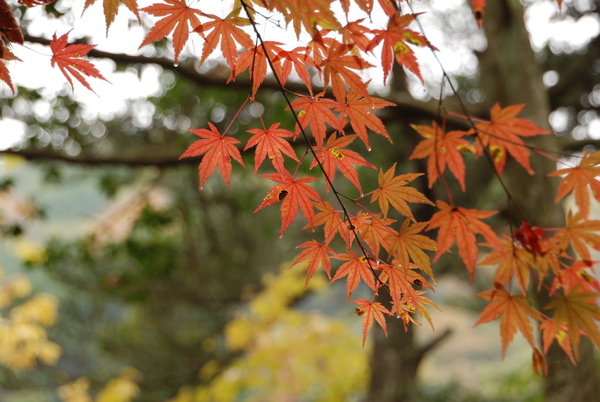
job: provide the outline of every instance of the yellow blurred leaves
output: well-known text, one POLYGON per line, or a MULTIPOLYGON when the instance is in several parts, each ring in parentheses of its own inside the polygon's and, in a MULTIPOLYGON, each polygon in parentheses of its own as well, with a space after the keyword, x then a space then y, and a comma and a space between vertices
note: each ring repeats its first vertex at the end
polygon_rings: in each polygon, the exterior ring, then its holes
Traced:
POLYGON ((90 379, 83 377, 59 387, 57 391, 60 399, 64 402, 129 402, 139 394, 140 390, 136 382, 140 378, 141 374, 133 368, 129 367, 124 367, 120 376, 112 379, 102 388, 95 399, 92 399, 89 394, 90 386, 90 379))
MULTIPOLYGON (((8 310, 6 316, 0 316, 0 364, 11 369, 20 370, 34 368, 38 362, 44 364, 54 364, 61 355, 61 347, 48 339, 45 327, 52 326, 57 320, 58 300, 52 295, 40 293, 28 300, 8 310)), ((0 307, 5 308, 14 304, 16 300, 28 296, 31 292, 30 282, 22 275, 0 281, 0 307)), ((3 274, 0 270, 0 278, 3 274)))
POLYGON ((249 401, 304 399, 326 401, 346 400, 352 395, 365 389, 367 381, 368 353, 362 350, 360 336, 342 320, 326 316, 320 312, 300 310, 294 306, 308 292, 318 292, 326 287, 326 279, 321 275, 316 275, 305 288, 305 266, 290 268, 286 264, 277 275, 267 275, 264 280, 264 289, 250 302, 245 311, 238 314, 225 328, 225 342, 230 350, 242 352, 242 356, 224 368, 216 361, 208 361, 198 374, 203 382, 212 379, 208 385, 190 389, 184 389, 170 402, 223 401, 237 400, 242 395, 249 401))

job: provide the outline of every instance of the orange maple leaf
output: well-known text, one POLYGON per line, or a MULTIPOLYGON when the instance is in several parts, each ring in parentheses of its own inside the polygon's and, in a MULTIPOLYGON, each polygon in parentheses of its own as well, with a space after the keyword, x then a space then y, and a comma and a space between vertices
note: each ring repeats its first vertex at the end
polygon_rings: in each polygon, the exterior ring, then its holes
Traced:
POLYGON ((306 286, 319 266, 322 266, 331 281, 331 263, 330 256, 336 253, 328 246, 313 239, 309 241, 305 242, 295 248, 305 248, 297 257, 291 265, 293 266, 305 260, 308 260, 306 286))
POLYGON ((582 291, 600 291, 600 283, 586 270, 589 268, 593 270, 594 261, 587 261, 577 260, 568 267, 560 270, 554 278, 550 291, 551 296, 559 289, 564 289, 564 292, 568 292, 576 286, 579 286, 582 291))
POLYGON ((486 0, 472 0, 473 14, 476 20, 478 27, 481 28, 483 23, 484 11, 486 4, 486 0))
POLYGON ((201 15, 210 19, 210 21, 201 24, 193 30, 198 33, 203 37, 205 41, 199 65, 202 65, 207 58, 214 50, 219 43, 221 44, 221 53, 225 59, 231 70, 234 70, 238 53, 236 44, 240 44, 244 48, 248 49, 254 46, 254 42, 250 35, 238 27, 250 25, 250 21, 245 18, 239 17, 239 7, 224 18, 221 18, 215 15, 201 12, 201 15), (204 34, 209 31, 212 31, 207 35, 204 34))
POLYGON ((256 94, 267 73, 269 65, 267 58, 271 60, 271 64, 275 70, 274 72, 280 80, 283 75, 281 60, 277 60, 277 56, 284 50, 279 46, 283 43, 271 41, 266 41, 245 51, 237 58, 235 66, 227 82, 234 80, 238 75, 247 70, 249 71, 250 78, 252 82, 252 95, 256 94), (266 49, 266 55, 264 49, 266 49))
POLYGON ((520 112, 525 104, 512 105, 502 109, 497 102, 491 109, 491 121, 477 124, 475 128, 478 140, 476 144, 479 153, 483 147, 487 147, 497 172, 501 175, 507 158, 507 153, 510 153, 517 162, 526 169, 529 174, 533 175, 534 173, 530 165, 528 149, 520 137, 528 137, 545 134, 549 134, 550 132, 539 127, 528 120, 516 117, 520 112))
POLYGON ((314 216, 314 226, 324 225, 325 244, 329 244, 338 233, 345 243, 348 249, 353 239, 353 235, 349 228, 349 224, 339 216, 343 214, 343 210, 336 210, 331 203, 326 201, 323 203, 316 203, 315 208, 321 211, 314 216))
POLYGON ((210 130, 204 129, 193 129, 189 131, 202 138, 192 144, 179 158, 199 156, 205 154, 199 165, 199 176, 200 180, 199 187, 202 190, 204 183, 217 167, 226 182, 227 187, 230 187, 230 178, 232 170, 231 157, 244 166, 239 150, 233 145, 241 142, 233 137, 227 137, 219 132, 217 128, 212 123, 208 122, 210 130))
POLYGON ((459 250, 459 254, 464 262, 470 275, 471 281, 473 280, 474 272, 478 251, 475 234, 479 233, 487 240, 488 246, 497 249, 501 249, 501 244, 495 233, 487 224, 483 223, 480 219, 487 218, 497 213, 497 211, 481 211, 473 209, 468 209, 449 205, 443 201, 437 200, 437 206, 440 210, 433 215, 428 225, 428 230, 439 228, 437 243, 437 251, 434 258, 434 262, 438 260, 441 255, 448 251, 455 241, 459 250))
POLYGON ((573 191, 575 202, 579 208, 580 213, 585 219, 589 213, 589 204, 590 191, 596 200, 600 202, 600 182, 596 177, 600 175, 600 150, 590 154, 587 150, 582 157, 579 165, 575 167, 563 169, 548 174, 548 176, 565 176, 559 184, 555 201, 556 203, 573 191))
MULTIPOLYGON (((0 80, 5 82, 11 89, 14 95, 15 92, 11 78, 8 70, 4 62, 0 60, 0 80)), ((0 49, 2 52, 0 59, 7 60, 15 60, 22 61, 18 58, 6 47, 2 48, 0 45, 0 49)))
POLYGON ((569 338, 566 332, 566 325, 564 324, 558 326, 554 320, 550 319, 546 319, 540 324, 539 328, 542 334, 543 351, 546 353, 553 342, 555 338, 559 345, 570 359, 573 364, 576 365, 576 360, 573 354, 572 346, 569 338))
POLYGON ((254 146, 257 146, 255 154, 255 174, 267 155, 278 172, 285 170, 284 166, 282 153, 288 156, 298 162, 300 162, 289 142, 283 139, 287 137, 295 137, 295 134, 287 130, 279 128, 280 123, 276 123, 267 129, 252 129, 247 132, 254 134, 248 141, 244 149, 244 151, 254 146))
POLYGON ((495 273, 495 277, 494 281, 503 285, 510 282, 516 276, 519 285, 523 292, 527 291, 530 276, 529 265, 533 263, 531 253, 525 249, 516 245, 511 237, 505 234, 502 237, 500 250, 494 250, 487 254, 477 265, 481 266, 492 265, 498 265, 495 273))
POLYGON ((474 326, 501 318, 500 326, 502 349, 502 358, 504 358, 506 350, 513 339, 517 329, 521 332, 532 348, 536 348, 534 337, 533 328, 531 324, 530 319, 541 321, 543 320, 542 314, 532 306, 528 298, 524 295, 511 295, 500 283, 494 283, 494 288, 475 295, 491 302, 484 309, 474 326))
POLYGON ((333 258, 344 261, 347 261, 339 267, 331 281, 332 282, 347 276, 346 289, 347 287, 347 297, 346 301, 347 303, 352 293, 356 288, 362 279, 371 289, 375 290, 376 288, 375 280, 369 260, 364 255, 360 256, 356 255, 353 251, 349 250, 349 253, 345 254, 337 254, 333 255, 333 258))
POLYGON ((392 219, 382 218, 380 213, 378 214, 373 214, 367 211, 363 211, 356 216, 350 219, 351 224, 354 226, 360 235, 360 239, 366 243, 371 249, 373 256, 378 257, 381 245, 390 234, 396 233, 396 231, 389 226, 397 221, 392 219))
MULTIPOLYGON (((354 166, 363 166, 376 168, 364 159, 361 155, 354 151, 343 149, 348 146, 356 139, 356 135, 349 135, 336 138, 335 132, 329 138, 325 147, 315 146, 315 151, 317 154, 317 159, 313 160, 310 166, 311 169, 317 165, 317 160, 320 161, 324 172, 332 182, 335 176, 336 168, 340 170, 345 177, 359 190, 362 196, 362 188, 359 181, 358 174, 354 166)), ((328 191, 330 186, 329 181, 326 181, 328 191)))
POLYGON ((353 130, 365 144, 370 151, 370 148, 367 133, 367 128, 391 141, 392 141, 383 123, 374 113, 374 111, 390 106, 396 106, 395 104, 378 98, 372 97, 367 98, 351 89, 347 93, 346 101, 340 105, 337 110, 341 110, 340 119, 342 126, 345 125, 347 117, 353 130))
POLYGON ((412 128, 416 130, 424 139, 416 146, 409 159, 419 159, 429 157, 427 167, 428 185, 431 188, 435 182, 444 172, 447 166, 460 184, 462 190, 465 191, 465 166, 461 152, 475 152, 475 149, 469 142, 462 138, 468 133, 464 131, 451 131, 445 134, 434 120, 432 127, 412 125, 412 128))
POLYGON ((590 247, 600 252, 600 224, 600 220, 585 219, 580 212, 574 213, 570 210, 566 217, 566 227, 558 230, 555 235, 561 245, 562 249, 566 250, 569 244, 571 245, 581 260, 591 260, 590 247))
MULTIPOLYGON (((317 146, 323 146, 327 132, 326 122, 331 127, 338 131, 342 130, 339 117, 334 114, 332 110, 340 104, 334 100, 323 97, 324 92, 313 96, 301 96, 299 99, 292 102, 293 109, 298 112, 298 119, 302 128, 310 127, 311 132, 317 146)), ((300 127, 296 126, 296 134, 300 134, 300 127)))
POLYGON ((326 29, 339 29, 341 25, 335 16, 331 6, 332 0, 280 0, 274 1, 263 2, 264 6, 271 11, 275 9, 279 11, 284 17, 287 25, 292 22, 296 34, 298 38, 303 27, 311 36, 317 29, 317 24, 326 29))
POLYGON ((356 314, 363 317, 362 319, 363 331, 363 338, 362 343, 364 348, 364 346, 367 336, 372 326, 373 320, 374 318, 382 328, 387 337, 387 327, 384 314, 391 315, 391 312, 379 302, 372 302, 366 299, 357 299, 352 302, 359 305, 356 309, 356 314))
POLYGON ((79 44, 67 45, 69 32, 58 38, 54 35, 50 45, 53 55, 51 59, 51 66, 57 65, 62 74, 64 75, 73 89, 73 84, 71 76, 76 79, 90 91, 94 92, 84 76, 94 77, 107 81, 92 63, 87 60, 81 58, 87 54, 95 45, 89 45, 79 44))
POLYGON ((335 99, 342 104, 346 101, 346 84, 360 95, 366 98, 370 97, 367 87, 364 81, 354 70, 363 70, 373 66, 358 55, 352 54, 353 46, 340 43, 339 41, 329 38, 326 57, 321 64, 323 68, 322 74, 325 88, 331 84, 332 89, 335 99))
POLYGON ((432 279, 434 278, 431 266, 430 257, 426 254, 424 250, 436 250, 436 242, 432 239, 419 233, 427 226, 427 222, 418 222, 411 225, 410 219, 406 219, 398 232, 391 234, 384 239, 383 245, 398 261, 401 266, 408 267, 411 260, 424 272, 432 279))
POLYGON ((390 204, 400 213, 414 221, 416 221, 406 202, 435 205, 421 193, 413 187, 407 187, 406 185, 418 177, 424 175, 421 173, 412 173, 395 176, 396 162, 394 165, 385 173, 380 169, 378 180, 379 188, 374 191, 371 200, 371 204, 378 199, 380 208, 384 215, 387 216, 390 204))
MULTIPOLYGON (((107 27, 107 31, 109 29, 116 16, 118 12, 120 1, 118 0, 103 0, 103 4, 105 19, 107 27)), ((136 0, 123 0, 123 4, 134 14, 139 22, 140 19, 137 2, 136 0)), ((84 13, 88 7, 94 4, 97 0, 86 0, 84 7, 84 13)), ((43 3, 47 3, 52 2, 43 0, 37 2, 43 3)))
POLYGON ((296 179, 286 169, 281 173, 275 173, 261 176, 281 184, 271 189, 254 212, 275 204, 281 201, 281 220, 282 224, 279 238, 282 237, 285 231, 294 220, 296 218, 299 207, 307 220, 310 228, 314 228, 314 207, 312 201, 323 203, 319 194, 316 190, 307 184, 318 179, 314 177, 304 177, 296 179))
POLYGON ((578 359, 579 344, 581 331, 600 349, 600 332, 596 321, 600 320, 600 309, 595 300, 600 297, 600 293, 589 291, 581 291, 580 286, 578 285, 570 289, 564 297, 559 299, 555 299, 546 306, 545 309, 555 309, 553 318, 557 328, 561 328, 563 325, 567 328, 566 333, 573 347, 575 354, 575 359, 578 359))
POLYGON ((200 21, 197 16, 202 12, 194 8, 188 7, 185 0, 164 0, 165 3, 156 3, 140 10, 157 17, 162 17, 151 29, 142 43, 139 48, 162 39, 173 32, 174 62, 177 66, 179 56, 189 37, 190 31, 200 25, 200 21))
POLYGON ((436 50, 425 37, 416 32, 406 28, 419 14, 406 14, 401 16, 395 15, 391 16, 386 30, 377 29, 371 32, 375 35, 366 50, 371 52, 379 43, 383 42, 381 57, 385 83, 392 68, 394 57, 398 63, 413 73, 424 83, 418 63, 418 62, 413 50, 406 43, 418 46, 427 46, 436 50))
POLYGON ((281 61, 282 69, 282 74, 280 78, 281 82, 285 83, 290 75, 293 68, 308 89, 310 94, 312 95, 311 77, 308 71, 308 67, 317 67, 314 61, 308 54, 308 47, 297 47, 290 51, 281 51, 274 60, 274 62, 281 61))

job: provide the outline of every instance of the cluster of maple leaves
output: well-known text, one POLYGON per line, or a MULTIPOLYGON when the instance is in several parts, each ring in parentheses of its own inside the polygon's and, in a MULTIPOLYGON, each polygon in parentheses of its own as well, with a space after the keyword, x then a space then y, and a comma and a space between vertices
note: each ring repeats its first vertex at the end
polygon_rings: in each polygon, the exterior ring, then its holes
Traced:
MULTIPOLYGON (((294 263, 308 262, 307 283, 321 266, 332 282, 345 277, 348 301, 360 282, 372 289, 373 299, 355 299, 357 314, 363 316, 363 344, 374 320, 386 331, 386 317, 395 316, 408 325, 418 313, 432 324, 426 306, 435 306, 425 293, 435 283, 429 251, 435 251, 433 263, 455 245, 472 279, 477 265, 497 265, 493 288, 478 295, 489 302, 475 325, 500 318, 503 355, 518 329, 534 349, 534 367, 540 371, 545 367, 543 355, 555 339, 574 362, 582 333, 600 347, 598 296, 600 285, 589 273, 595 264, 590 255, 590 247, 600 251, 600 221, 589 219, 589 191, 600 201, 599 175, 600 152, 582 155, 581 164, 549 174, 561 178, 556 202, 573 192, 578 212, 569 212, 564 228, 543 229, 524 221, 519 229, 498 236, 484 220, 498 213, 454 206, 450 192, 447 201, 431 201, 410 184, 424 173, 397 173, 396 165, 379 170, 377 186, 364 194, 356 167, 377 168, 350 147, 358 139, 369 149, 369 134, 374 133, 393 141, 376 111, 396 105, 372 96, 360 72, 372 67, 367 56, 377 56, 385 82, 395 61, 423 81, 413 46, 435 49, 424 36, 408 26, 419 17, 397 0, 340 0, 341 13, 332 12, 333 0, 234 0, 229 14, 224 18, 204 12, 182 0, 165 0, 139 10, 134 0, 123 2, 139 19, 139 11, 157 18, 140 47, 172 36, 175 65, 192 34, 202 38, 201 65, 217 48, 231 71, 230 81, 247 71, 252 85, 247 102, 252 102, 268 71, 279 85, 295 124, 294 132, 281 127, 281 122, 266 123, 260 118, 261 128, 251 129, 245 144, 209 122, 207 128, 189 130, 199 137, 180 157, 202 157, 199 167, 200 190, 217 168, 229 187, 233 160, 244 166, 241 151, 254 150, 254 173, 268 160, 274 172, 261 176, 275 183, 255 212, 278 204, 281 215, 281 237, 301 211, 309 229, 322 228, 322 235, 298 246, 301 250, 294 263), (257 18, 279 14, 298 36, 304 35, 310 39, 291 49, 283 43, 262 38, 257 27, 257 18), (534 307, 527 294, 531 280, 549 288, 553 301, 541 310, 534 307), (428 222, 417 222, 408 203, 429 204, 438 208, 428 222), (338 171, 361 193, 358 198, 349 198, 337 190, 333 181, 338 171), (364 22, 376 9, 388 20, 385 29, 374 29, 364 22), (293 70, 306 88, 304 93, 292 93, 285 88, 293 70), (299 136, 304 139, 306 151, 299 157, 291 143, 299 136), (532 322, 536 322, 543 335, 542 353, 536 345, 532 322), (318 176, 301 176, 302 163, 322 171, 318 176), (379 292, 389 292, 393 303, 388 306, 374 300, 379 292), (315 93, 311 80, 316 73, 325 89, 315 93), (324 179, 326 192, 319 192, 312 184, 324 179), (422 233, 436 228, 438 233, 435 241, 422 233), (349 20, 350 9, 365 17, 349 20), (487 251, 481 261, 477 261, 482 246, 487 251), (334 270, 333 260, 341 262, 334 270), (401 223, 391 216, 404 218, 401 223)), ((490 121, 476 120, 470 130, 446 132, 443 121, 413 127, 423 138, 409 158, 426 159, 428 187, 445 178, 447 168, 466 191, 464 153, 486 155, 500 177, 509 155, 531 175, 530 152, 522 138, 550 133, 518 116, 524 105, 502 107, 496 103, 490 111, 490 121)), ((68 45, 66 34, 53 38, 51 63, 57 65, 73 86, 71 76, 91 90, 84 76, 105 79, 89 61, 83 59, 92 45, 68 45)), ((5 0, 0 0, 0 13, 4 22, 0 31, 5 42, 22 43, 24 39, 5 0)), ((107 27, 113 22, 119 2, 104 2, 107 27)), ((485 0, 473 0, 474 15, 479 25, 483 23, 485 0)), ((0 78, 13 88, 6 66, 0 62, 0 78)), ((20 0, 21 4, 31 6, 49 2, 45 0, 20 0)), ((15 59, 4 45, 2 59, 15 59)))

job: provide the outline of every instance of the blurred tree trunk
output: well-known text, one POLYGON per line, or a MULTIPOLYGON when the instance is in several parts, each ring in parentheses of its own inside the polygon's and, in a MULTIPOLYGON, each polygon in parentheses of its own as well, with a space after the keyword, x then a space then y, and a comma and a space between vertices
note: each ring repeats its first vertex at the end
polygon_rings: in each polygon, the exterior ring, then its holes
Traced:
MULTIPOLYGON (((500 0, 487 3, 484 25, 489 47, 479 56, 482 74, 481 81, 488 100, 500 102, 502 107, 525 102, 526 106, 520 116, 527 118, 543 128, 549 128, 548 117, 550 110, 548 93, 541 82, 543 72, 530 45, 529 36, 524 24, 523 7, 518 0, 500 0)), ((537 226, 546 227, 564 227, 564 215, 553 201, 558 181, 547 178, 545 174, 556 169, 555 162, 532 153, 531 163, 536 175, 529 177, 521 166, 511 163, 507 167, 505 177, 509 190, 518 203, 518 207, 524 216, 518 216, 537 226)), ((554 343, 547 356, 549 374, 545 381, 544 392, 546 401, 600 401, 600 389, 595 366, 593 345, 585 338, 580 347, 580 361, 577 366, 573 365, 563 351, 554 343)), ((546 150, 554 151, 558 150, 558 137, 552 134, 531 138, 527 144, 546 150)), ((541 294, 536 302, 542 308, 548 304, 548 294, 541 294)))

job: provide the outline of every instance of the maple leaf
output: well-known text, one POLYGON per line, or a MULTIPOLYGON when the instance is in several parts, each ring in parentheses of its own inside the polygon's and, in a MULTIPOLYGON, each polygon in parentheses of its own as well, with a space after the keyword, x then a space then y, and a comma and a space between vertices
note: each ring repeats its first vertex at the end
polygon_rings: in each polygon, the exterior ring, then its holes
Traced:
POLYGON ((600 252, 600 235, 596 233, 600 231, 600 220, 585 219, 580 212, 574 213, 570 210, 566 217, 566 227, 558 230, 555 235, 559 240, 562 249, 567 249, 568 244, 570 244, 581 260, 591 260, 590 247, 600 252))
POLYGON ((418 63, 418 62, 413 50, 406 43, 418 46, 428 46, 437 51, 425 37, 416 32, 406 28, 419 14, 406 14, 401 16, 395 15, 391 16, 386 30, 374 30, 371 32, 375 35, 366 50, 371 52, 379 43, 383 42, 381 57, 385 83, 392 68, 394 56, 399 65, 403 66, 414 74, 424 83, 418 63))
POLYGON ((140 10, 157 17, 162 17, 151 29, 143 41, 139 48, 162 39, 173 32, 174 62, 177 66, 179 56, 189 37, 189 32, 201 24, 198 16, 202 12, 194 8, 188 7, 185 0, 164 0, 164 3, 156 3, 140 10))
POLYGON ((365 144, 370 151, 370 148, 367 133, 367 128, 391 141, 392 141, 383 123, 373 112, 388 106, 396 106, 395 104, 378 98, 372 97, 365 98, 360 94, 350 89, 347 93, 346 101, 337 109, 341 111, 340 119, 342 122, 342 127, 345 123, 347 117, 352 128, 355 132, 365 144))
POLYGON ((478 27, 481 28, 483 23, 484 11, 486 4, 486 0, 472 0, 473 12, 473 14, 476 20, 478 27))
POLYGON ((578 166, 571 168, 562 169, 548 174, 548 176, 560 176, 565 175, 558 187, 555 204, 573 191, 575 202, 579 209, 580 214, 585 218, 589 213, 589 202, 590 190, 595 199, 600 202, 600 182, 596 178, 600 173, 600 150, 590 154, 591 153, 585 151, 578 166))
POLYGON ((434 258, 434 262, 438 260, 441 255, 449 250, 452 244, 456 242, 459 250, 459 254, 464 262, 470 275, 471 282, 473 279, 478 251, 475 234, 478 233, 484 236, 488 243, 488 246, 497 249, 501 249, 501 243, 491 228, 480 220, 491 216, 497 213, 497 211, 481 211, 473 209, 468 209, 449 205, 443 201, 437 200, 437 207, 441 210, 434 214, 429 222, 427 229, 429 230, 439 228, 437 243, 437 251, 434 258))
POLYGON ((347 261, 339 267, 331 281, 332 282, 347 276, 346 289, 347 287, 347 297, 346 301, 347 303, 351 295, 362 279, 371 289, 375 290, 376 288, 375 280, 369 260, 364 256, 359 256, 350 250, 348 254, 335 254, 333 258, 344 261, 347 261))
POLYGON ((351 53, 353 46, 344 44, 334 40, 327 49, 326 58, 322 61, 324 86, 327 87, 330 83, 335 98, 339 103, 344 103, 346 99, 346 84, 356 92, 366 98, 370 97, 366 85, 359 75, 352 70, 362 70, 373 66, 362 58, 351 53))
POLYGON ((326 201, 323 203, 316 203, 315 208, 321 211, 314 216, 314 226, 324 225, 325 244, 329 244, 338 232, 348 248, 349 248, 353 237, 352 232, 349 230, 348 225, 345 220, 339 216, 344 212, 341 210, 336 210, 331 203, 326 201))
POLYGON ((580 286, 575 286, 562 298, 553 300, 544 309, 555 309, 552 319, 555 323, 556 327, 560 328, 564 325, 567 329, 566 333, 573 347, 575 354, 575 360, 578 359, 579 344, 581 331, 598 347, 600 347, 600 334, 596 321, 600 320, 600 307, 596 304, 596 300, 600 295, 598 292, 586 291, 581 291, 580 286))
POLYGON ((76 44, 71 45, 67 45, 68 37, 69 32, 58 38, 54 35, 50 45, 53 55, 51 59, 51 64, 52 68, 56 64, 61 72, 66 78, 73 90, 73 83, 70 76, 75 78, 89 90, 94 92, 84 76, 92 77, 108 81, 104 78, 93 64, 87 60, 81 58, 87 54, 95 45, 76 44))
MULTIPOLYGON (((410 270, 401 266, 394 262, 392 265, 386 264, 381 264, 378 268, 382 270, 379 280, 384 283, 387 283, 394 306, 399 306, 409 301, 412 303, 417 297, 416 291, 413 287, 407 274, 410 270)), ((418 306, 413 304, 410 312, 415 312, 418 306)))
POLYGON ((365 19, 360 19, 355 21, 349 22, 340 30, 342 37, 342 43, 350 45, 355 45, 356 48, 366 52, 370 39, 365 35, 371 32, 370 28, 366 27, 360 23, 365 19))
POLYGON ((406 219, 403 223, 399 231, 388 236, 384 239, 383 245, 389 253, 396 257, 400 265, 404 267, 408 267, 411 260, 424 272, 432 279, 434 278, 431 266, 430 258, 423 250, 436 250, 436 242, 432 239, 419 233, 427 226, 427 222, 417 222, 412 225, 410 220, 406 219))
POLYGON ((552 295, 560 288, 564 289, 564 292, 568 292, 576 286, 580 287, 582 291, 600 291, 600 283, 585 270, 589 268, 593 269, 593 263, 595 262, 578 260, 576 261, 567 268, 560 270, 554 278, 552 285, 550 289, 550 294, 552 295))
POLYGON ((513 243, 513 239, 505 233, 502 237, 500 250, 494 250, 487 254, 477 265, 481 266, 494 265, 498 265, 495 273, 495 277, 494 281, 503 285, 510 282, 515 275, 519 285, 523 292, 527 291, 530 276, 529 269, 529 264, 532 264, 532 254, 525 249, 517 246, 513 243))
POLYGON ((240 54, 236 61, 235 68, 231 70, 233 71, 227 82, 234 80, 238 75, 247 70, 249 70, 250 77, 252 82, 252 95, 255 95, 263 81, 268 70, 269 64, 267 58, 271 60, 272 64, 275 69, 274 73, 281 79, 283 73, 280 60, 275 62, 277 55, 284 50, 279 46, 283 43, 271 41, 265 41, 260 44, 247 50, 240 54), (266 55, 264 49, 268 50, 266 55))
POLYGON ((335 15, 332 9, 331 4, 334 0, 279 0, 267 2, 266 7, 270 10, 277 9, 284 17, 287 25, 292 22, 296 34, 298 38, 300 34, 302 27, 311 35, 317 30, 317 24, 326 29, 332 29, 336 30, 340 28, 340 24, 335 15))
POLYGON ((370 247, 373 254, 376 258, 378 255, 380 250, 380 246, 389 235, 397 232, 389 226, 396 221, 395 220, 381 217, 381 214, 373 214, 367 211, 364 211, 355 217, 351 218, 351 222, 360 234, 360 238, 370 247))
MULTIPOLYGON (((359 190, 362 196, 362 188, 360 184, 357 171, 353 166, 363 166, 376 168, 364 159, 361 155, 354 151, 343 149, 348 146, 356 139, 356 135, 349 135, 336 138, 335 132, 332 136, 330 136, 325 147, 314 147, 317 154, 317 159, 313 160, 310 166, 311 169, 317 165, 317 160, 321 162, 322 169, 332 182, 334 180, 336 168, 340 170, 345 177, 359 190)), ((326 181, 328 192, 330 186, 329 181, 326 181)))
POLYGON ((502 358, 504 358, 506 350, 513 339, 517 329, 521 332, 532 348, 535 348, 535 343, 532 325, 530 319, 541 321, 543 320, 541 313, 532 306, 528 298, 524 295, 511 295, 500 283, 494 283, 494 288, 475 295, 490 302, 483 310, 475 326, 501 318, 500 326, 502 349, 502 358))
MULTIPOLYGON (((106 24, 108 31, 118 12, 120 1, 118 0, 103 0, 103 5, 106 24)), ((136 0, 123 0, 123 4, 134 14, 139 22, 140 19, 137 2, 136 0)), ((83 11, 85 12, 89 6, 93 5, 97 0, 86 0, 83 11)), ((48 1, 44 1, 45 3, 50 2, 48 1)))
POLYGON ((501 175, 507 158, 507 153, 510 153, 517 162, 526 169, 529 174, 533 175, 534 173, 530 165, 529 156, 529 151, 520 137, 528 137, 545 134, 549 134, 550 132, 539 127, 528 120, 516 117, 520 112, 525 104, 512 105, 502 109, 497 102, 491 109, 491 121, 477 124, 475 128, 478 140, 476 144, 478 152, 481 152, 483 146, 488 148, 495 168, 499 175, 501 175))
POLYGON ((307 67, 316 67, 314 60, 307 54, 308 48, 306 47, 297 47, 290 51, 286 51, 284 50, 279 53, 274 60, 275 63, 281 60, 282 69, 281 82, 286 82, 293 68, 296 72, 309 91, 312 96, 311 78, 307 67))
POLYGON ((288 156, 298 162, 300 162, 289 142, 283 139, 287 137, 295 137, 295 134, 287 130, 279 128, 280 123, 275 123, 266 130, 262 129, 252 129, 247 132, 254 134, 248 141, 244 150, 245 151, 253 146, 257 146, 255 154, 255 174, 263 162, 267 155, 278 172, 285 170, 284 166, 282 153, 288 156))
POLYGON ((303 261, 308 260, 306 286, 319 266, 320 264, 325 271, 329 279, 331 280, 331 266, 330 255, 335 254, 333 250, 326 244, 320 243, 313 239, 298 246, 295 248, 305 248, 297 257, 292 264, 293 266, 303 261))
POLYGON ((199 187, 202 190, 204 183, 217 167, 229 188, 230 186, 230 178, 232 170, 231 157, 244 166, 239 150, 233 145, 241 142, 233 137, 227 137, 219 132, 217 128, 212 123, 208 122, 210 130, 204 129, 194 129, 188 130, 201 138, 195 142, 181 155, 179 159, 190 157, 199 156, 205 154, 199 165, 199 176, 200 180, 199 187))
MULTIPOLYGON (((10 75, 8 69, 3 61, 0 61, 0 80, 5 82, 11 89, 14 95, 15 92, 10 75)), ((14 55, 7 47, 1 48, 0 46, 0 49, 2 52, 0 59, 7 60, 15 60, 22 61, 14 55)))
POLYGON ((400 213, 414 221, 416 221, 406 202, 416 203, 414 202, 435 205, 424 196, 424 195, 414 188, 405 186, 418 177, 424 175, 421 173, 412 173, 395 176, 396 162, 394 165, 385 173, 380 169, 378 180, 379 188, 374 191, 371 199, 371 203, 378 200, 381 211, 386 217, 389 210, 389 204, 400 213))
POLYGON ((428 157, 427 172, 429 189, 444 172, 447 166, 458 181, 463 192, 465 191, 465 165, 460 151, 475 152, 475 149, 469 142, 462 138, 468 133, 464 131, 451 131, 445 134, 435 121, 432 121, 432 127, 412 125, 411 127, 417 131, 424 139, 417 145, 409 158, 412 159, 420 159, 428 157))
MULTIPOLYGON (((327 130, 326 123, 336 130, 341 131, 342 129, 339 118, 333 113, 332 109, 338 107, 339 103, 334 100, 322 97, 324 93, 320 93, 315 96, 303 96, 292 102, 292 106, 295 111, 299 111, 297 115, 302 128, 306 128, 310 126, 311 133, 318 147, 323 146, 326 136, 327 130)), ((297 124, 296 129, 296 134, 300 133, 300 128, 297 124)))
POLYGON ((317 179, 313 177, 304 177, 296 179, 286 169, 281 173, 276 173, 260 176, 267 178, 280 184, 271 189, 254 212, 277 203, 281 201, 281 218, 282 224, 279 238, 282 237, 284 232, 294 220, 297 215, 299 207, 307 220, 310 228, 314 228, 314 209, 312 201, 323 203, 317 191, 307 184, 317 179))
POLYGON ((235 68, 237 56, 237 48, 236 44, 240 44, 244 48, 249 49, 255 45, 250 35, 241 29, 240 26, 246 26, 250 25, 250 21, 246 18, 239 17, 239 7, 230 13, 224 19, 212 14, 200 13, 203 16, 212 20, 195 27, 193 31, 198 33, 203 37, 205 41, 199 65, 202 65, 207 58, 214 50, 219 43, 221 44, 221 53, 232 71, 235 68), (207 35, 204 34, 209 31, 212 31, 207 35))
POLYGON ((539 328, 542 334, 543 351, 546 354, 549 348, 555 339, 574 365, 576 364, 576 361, 573 352, 570 340, 566 333, 566 325, 557 326, 555 321, 551 319, 546 319, 540 324, 539 328))
POLYGON ((373 320, 374 318, 382 328, 387 337, 387 327, 384 314, 391 315, 391 312, 379 302, 372 302, 366 299, 357 299, 352 302, 359 305, 356 309, 356 314, 363 317, 362 319, 363 331, 363 339, 362 343, 364 348, 364 346, 367 336, 372 326, 373 320))

